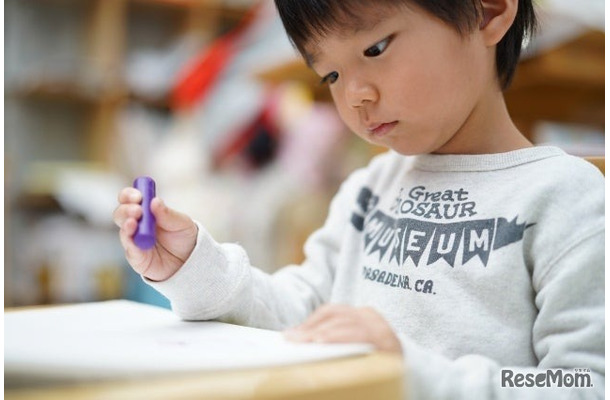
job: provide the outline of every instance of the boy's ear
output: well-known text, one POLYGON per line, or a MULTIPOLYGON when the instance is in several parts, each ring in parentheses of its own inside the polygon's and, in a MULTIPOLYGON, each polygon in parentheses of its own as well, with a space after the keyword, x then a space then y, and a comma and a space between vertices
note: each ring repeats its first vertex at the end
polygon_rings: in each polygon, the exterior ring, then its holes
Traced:
POLYGON ((518 7, 518 0, 481 0, 483 16, 480 26, 480 30, 486 45, 491 46, 495 45, 501 40, 512 25, 516 16, 518 7))

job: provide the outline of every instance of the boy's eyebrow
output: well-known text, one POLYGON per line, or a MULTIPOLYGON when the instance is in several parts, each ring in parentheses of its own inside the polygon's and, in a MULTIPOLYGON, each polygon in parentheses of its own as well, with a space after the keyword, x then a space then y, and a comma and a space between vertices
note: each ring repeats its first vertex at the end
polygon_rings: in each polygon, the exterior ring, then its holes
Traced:
MULTIPOLYGON (((347 37, 362 31, 367 31, 373 29, 387 18, 388 14, 380 13, 374 13, 376 14, 369 15, 351 20, 351 24, 344 24, 346 25, 333 31, 338 34, 347 37)), ((311 51, 304 51, 303 56, 308 67, 313 69, 313 65, 318 61, 319 53, 315 49, 311 51)))

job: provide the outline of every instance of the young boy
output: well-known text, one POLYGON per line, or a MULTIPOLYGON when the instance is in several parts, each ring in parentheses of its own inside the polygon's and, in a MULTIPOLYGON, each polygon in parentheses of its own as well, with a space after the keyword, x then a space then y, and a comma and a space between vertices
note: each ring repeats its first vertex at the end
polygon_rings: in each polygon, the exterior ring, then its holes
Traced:
POLYGON ((151 251, 140 251, 131 241, 141 212, 141 194, 132 188, 122 190, 114 216, 129 263, 146 281, 170 299, 175 313, 191 321, 215 319, 257 327, 285 330, 290 340, 328 342, 371 342, 378 350, 402 353, 408 368, 407 385, 411 398, 550 398, 562 398, 604 396, 604 179, 594 167, 553 147, 533 147, 513 125, 501 93, 511 80, 524 36, 535 24, 531 0, 399 0, 391 1, 275 0, 289 36, 314 71, 328 84, 340 116, 353 132, 368 141, 392 149, 348 177, 332 202, 326 224, 308 239, 304 265, 286 267, 271 275, 251 267, 243 249, 235 244, 217 244, 200 225, 156 199, 151 204, 158 223, 158 244, 151 251), (538 386, 549 384, 555 389, 506 389, 515 386, 538 386))

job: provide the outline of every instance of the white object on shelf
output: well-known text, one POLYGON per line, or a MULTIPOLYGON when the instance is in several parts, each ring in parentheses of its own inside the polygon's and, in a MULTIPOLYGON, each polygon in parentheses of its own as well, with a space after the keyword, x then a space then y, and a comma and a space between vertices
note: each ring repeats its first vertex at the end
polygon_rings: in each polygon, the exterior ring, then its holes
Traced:
POLYGON ((540 26, 532 42, 530 42, 524 52, 524 57, 532 56, 556 47, 570 40, 575 38, 589 30, 594 30, 605 31, 605 19, 604 4, 603 0, 584 0, 580 1, 566 0, 542 0, 537 2, 537 17, 540 26))
POLYGON ((577 156, 605 156, 605 136, 603 132, 587 126, 572 124, 555 123, 547 121, 537 123, 534 129, 532 138, 535 143, 539 145, 553 145, 561 148, 568 153, 577 156))

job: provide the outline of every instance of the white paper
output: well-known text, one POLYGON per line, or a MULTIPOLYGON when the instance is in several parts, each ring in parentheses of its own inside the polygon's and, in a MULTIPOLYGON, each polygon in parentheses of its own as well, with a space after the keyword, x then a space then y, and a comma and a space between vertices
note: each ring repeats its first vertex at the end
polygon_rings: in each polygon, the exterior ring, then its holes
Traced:
POLYGON ((6 380, 30 378, 79 380, 118 378, 192 371, 212 371, 277 366, 362 354, 372 351, 372 347, 365 344, 299 344, 287 342, 280 332, 251 328, 211 321, 201 322, 182 321, 169 310, 124 300, 9 312, 5 312, 5 376, 6 380))

